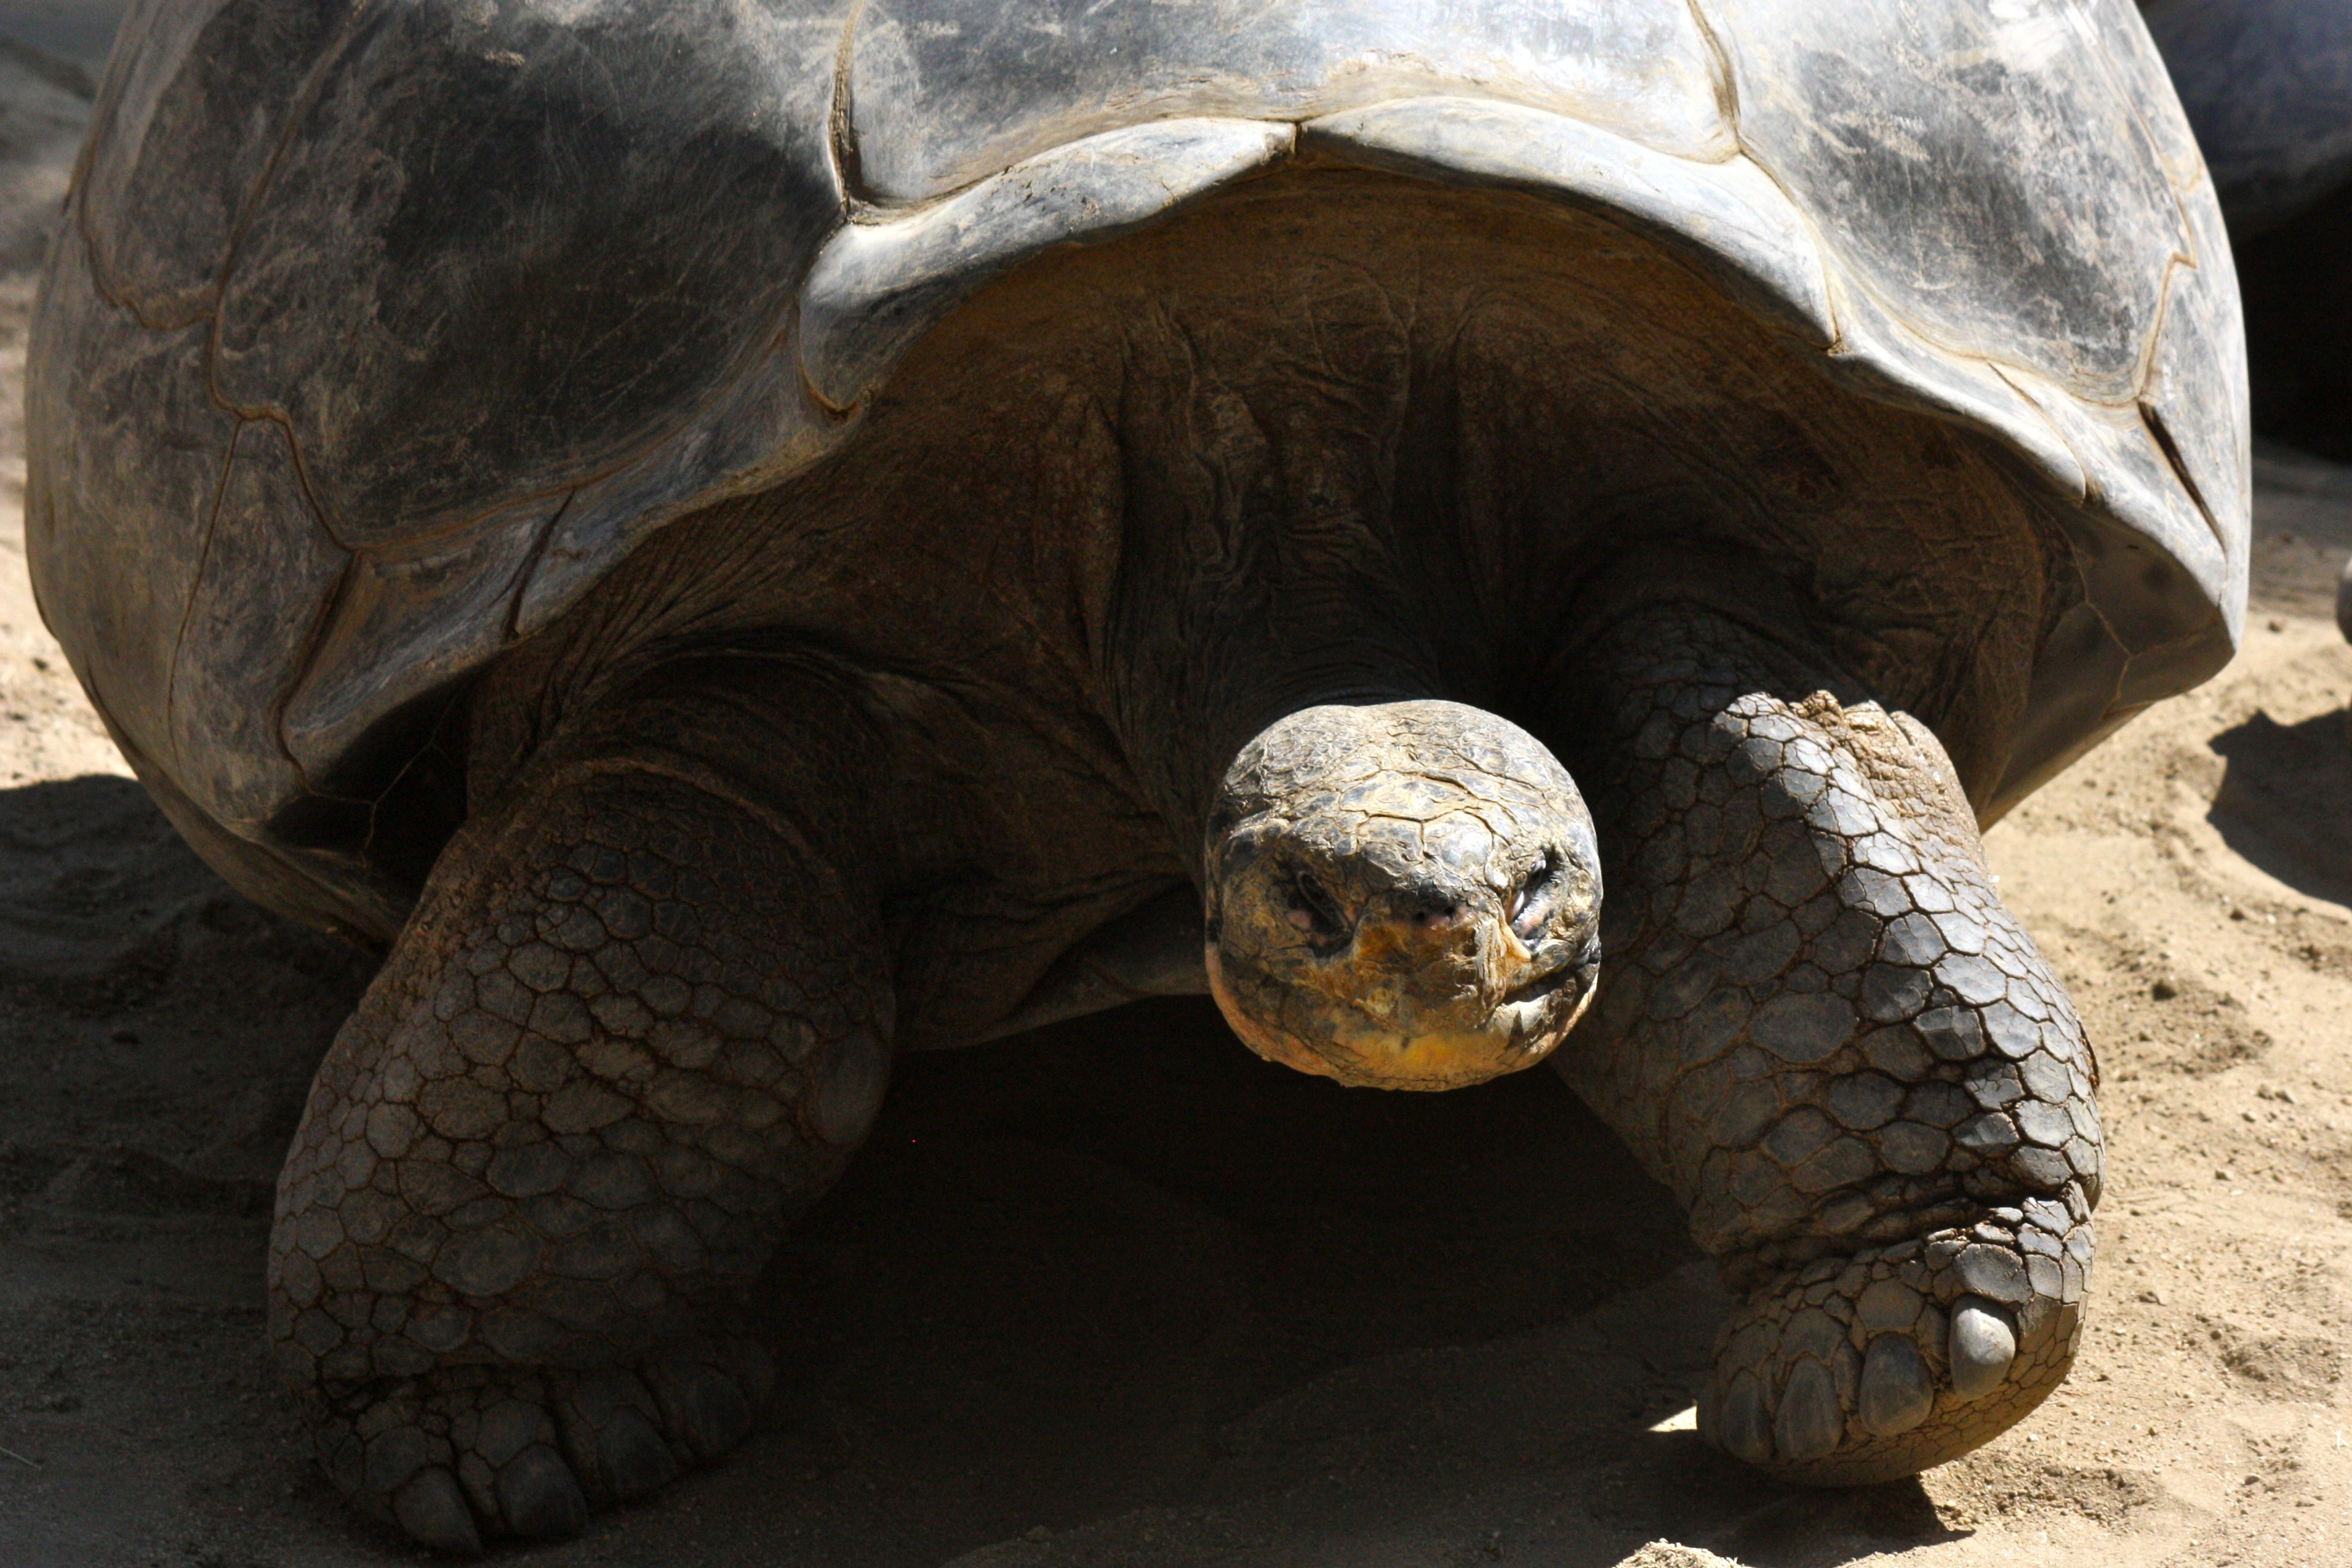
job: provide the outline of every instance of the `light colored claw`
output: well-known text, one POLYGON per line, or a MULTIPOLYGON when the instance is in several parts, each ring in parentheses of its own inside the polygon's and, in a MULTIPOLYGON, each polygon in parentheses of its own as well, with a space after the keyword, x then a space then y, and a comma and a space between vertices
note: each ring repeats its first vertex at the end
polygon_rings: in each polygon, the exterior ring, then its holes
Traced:
POLYGON ((1973 1401, 1997 1389, 2005 1380, 2017 1352, 2017 1331, 2007 1310, 1981 1297, 1968 1296, 1959 1300, 1951 1314, 1948 1353, 1955 1394, 1962 1401, 1973 1401))
POLYGON ((1775 1424, 1775 1438, 1782 1458, 1801 1461, 1825 1458, 1835 1450, 1843 1435, 1843 1418, 1831 1370, 1818 1361, 1805 1360, 1791 1373, 1783 1391, 1775 1424))
POLYGON ((1884 1333, 1872 1340, 1864 1364, 1858 1390, 1858 1415, 1863 1427, 1879 1437, 1894 1437, 1918 1426, 1933 1410, 1933 1386, 1928 1366, 1909 1336, 1899 1333, 1884 1333))

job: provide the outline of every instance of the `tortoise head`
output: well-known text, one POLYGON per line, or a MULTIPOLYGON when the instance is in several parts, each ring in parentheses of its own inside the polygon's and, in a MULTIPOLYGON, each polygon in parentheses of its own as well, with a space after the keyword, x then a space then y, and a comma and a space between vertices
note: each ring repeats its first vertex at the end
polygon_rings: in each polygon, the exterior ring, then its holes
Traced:
POLYGON ((1601 883, 1592 823, 1572 779, 1541 742, 1511 723, 1475 709, 1440 700, 1307 708, 1275 723, 1244 748, 1223 778, 1209 821, 1206 851, 1207 970, 1226 1020, 1253 1049, 1270 1059, 1354 1085, 1438 1090, 1479 1082, 1542 1060, 1569 1031, 1590 998, 1598 974, 1601 883))

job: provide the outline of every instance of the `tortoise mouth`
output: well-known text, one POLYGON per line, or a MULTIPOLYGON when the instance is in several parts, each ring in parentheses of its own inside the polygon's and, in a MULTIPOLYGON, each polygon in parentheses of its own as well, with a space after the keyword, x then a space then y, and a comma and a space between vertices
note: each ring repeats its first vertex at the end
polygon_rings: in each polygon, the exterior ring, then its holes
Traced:
POLYGON ((1549 1056, 1570 1034, 1592 997, 1598 954, 1550 972, 1512 991, 1496 1005, 1434 1015, 1381 1005, 1385 999, 1349 994, 1350 984, 1305 985, 1255 965, 1230 961, 1213 942, 1203 952, 1213 994, 1234 1033, 1257 1054, 1272 1061, 1353 1087, 1441 1090, 1474 1085, 1536 1065, 1549 1056))
MULTIPOLYGON (((1577 984, 1580 977, 1580 971, 1564 963, 1507 992, 1499 1008, 1530 1008, 1549 1001, 1577 984)), ((1577 1003, 1580 1013, 1582 998, 1577 1003)))

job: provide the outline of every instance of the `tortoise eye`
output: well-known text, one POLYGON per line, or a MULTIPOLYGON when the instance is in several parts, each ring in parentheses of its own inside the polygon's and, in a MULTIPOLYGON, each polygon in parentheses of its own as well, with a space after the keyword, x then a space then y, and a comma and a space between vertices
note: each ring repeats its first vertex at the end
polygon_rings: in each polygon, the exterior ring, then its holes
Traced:
POLYGON ((1549 851, 1534 870, 1528 874, 1510 898, 1506 916, 1514 932, 1525 940, 1536 934, 1555 910, 1561 868, 1558 857, 1549 851))
POLYGON ((1294 875, 1289 884, 1290 908, 1287 917, 1290 923, 1301 931, 1322 939, 1337 939, 1345 935, 1345 920, 1337 899, 1312 873, 1299 872, 1294 875))

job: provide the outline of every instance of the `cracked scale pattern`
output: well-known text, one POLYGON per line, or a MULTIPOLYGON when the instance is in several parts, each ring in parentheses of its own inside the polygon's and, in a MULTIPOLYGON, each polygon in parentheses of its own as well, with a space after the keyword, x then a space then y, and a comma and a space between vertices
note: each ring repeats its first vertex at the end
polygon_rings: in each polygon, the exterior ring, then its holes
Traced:
POLYGON ((1702 1431, 1732 1454, 1808 1480, 1847 1483, 1910 1473, 1965 1452, 2011 1425, 2057 1384, 2072 1357, 2089 1268, 2102 1159, 2094 1059, 2062 986, 1997 895, 1959 784, 1934 737, 1911 717, 1822 689, 1774 647, 1696 610, 1640 616, 1610 636, 1599 657, 1614 692, 1612 775, 1601 789, 1608 882, 1602 988, 1585 1029, 1554 1059, 1689 1208, 1692 1232, 1748 1302, 1726 1328, 1700 1407, 1702 1431))
POLYGON ((787 1220, 828 1186, 877 1110, 887 1067, 888 984, 873 928, 790 826, 745 804, 692 764, 641 755, 625 763, 554 762, 523 781, 517 810, 469 826, 442 859, 415 920, 321 1068, 280 1184, 270 1256, 271 1331, 284 1379, 309 1401, 326 1467, 344 1491, 382 1516, 429 1469, 450 1472, 488 1534, 520 1533, 549 1510, 500 1500, 500 1476, 524 1452, 544 1494, 567 1465, 588 1500, 627 1493, 596 1445, 614 1411, 640 1410, 684 1465, 739 1438, 764 1382, 757 1352, 729 1332, 730 1304, 763 1264, 787 1220))

